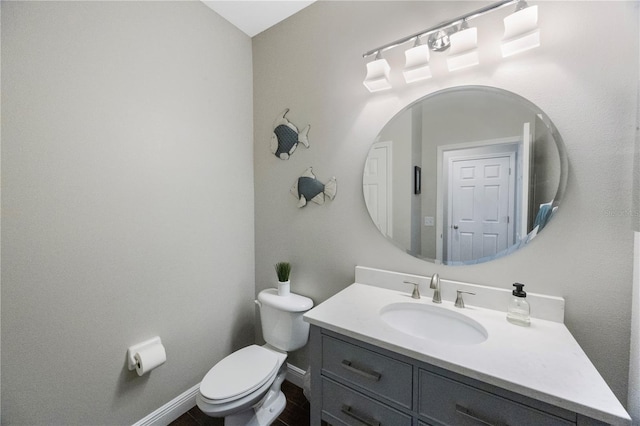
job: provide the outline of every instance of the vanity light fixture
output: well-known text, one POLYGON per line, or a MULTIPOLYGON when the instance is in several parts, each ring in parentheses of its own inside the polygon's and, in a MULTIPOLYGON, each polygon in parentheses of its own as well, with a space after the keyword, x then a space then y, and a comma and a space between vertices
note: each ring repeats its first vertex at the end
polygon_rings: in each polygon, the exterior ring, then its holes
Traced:
POLYGON ((540 46, 540 35, 537 23, 538 19, 538 6, 528 6, 525 0, 519 0, 515 12, 504 18, 505 31, 501 47, 503 58, 540 46))
POLYGON ((390 67, 386 59, 382 58, 380 50, 378 51, 374 60, 368 63, 367 64, 367 74, 363 83, 370 92, 375 92, 390 89, 391 85, 389 79, 390 67))
POLYGON ((411 83, 433 77, 429 65, 429 46, 421 43, 420 37, 418 36, 415 41, 414 47, 411 48, 405 51, 405 66, 403 73, 406 82, 411 83))
POLYGON ((447 58, 447 63, 449 71, 452 71, 465 68, 476 65, 479 63, 477 47, 477 28, 475 27, 469 28, 465 18, 460 26, 459 30, 450 36, 451 45, 449 55, 447 58))
POLYGON ((415 41, 415 45, 405 51, 406 60, 403 74, 406 82, 410 83, 431 78, 430 52, 443 52, 449 50, 447 58, 447 68, 451 71, 473 66, 479 63, 478 49, 477 28, 468 26, 468 21, 508 5, 517 3, 516 11, 504 19, 505 31, 502 43, 502 56, 506 57, 540 45, 539 30, 537 24, 537 6, 528 6, 524 0, 501 0, 494 3, 400 39, 364 53, 363 58, 375 55, 375 59, 367 64, 367 74, 363 83, 369 91, 374 92, 390 89, 391 85, 389 78, 390 70, 389 63, 381 57, 382 52, 389 50, 410 41, 415 41), (421 37, 427 37, 427 45, 422 45, 421 37))

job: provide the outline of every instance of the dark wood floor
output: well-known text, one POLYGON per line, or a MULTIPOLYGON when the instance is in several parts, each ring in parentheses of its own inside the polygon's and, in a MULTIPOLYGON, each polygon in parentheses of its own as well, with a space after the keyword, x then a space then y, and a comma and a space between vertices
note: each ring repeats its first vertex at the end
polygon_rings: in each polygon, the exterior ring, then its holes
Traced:
MULTIPOLYGON (((303 394, 302 389, 285 380, 281 388, 287 399, 287 404, 284 411, 273 424, 273 426, 310 426, 309 413, 310 405, 303 394)), ((196 405, 187 412, 170 424, 170 426, 224 426, 224 421, 220 418, 215 418, 209 417, 202 413, 196 405)))

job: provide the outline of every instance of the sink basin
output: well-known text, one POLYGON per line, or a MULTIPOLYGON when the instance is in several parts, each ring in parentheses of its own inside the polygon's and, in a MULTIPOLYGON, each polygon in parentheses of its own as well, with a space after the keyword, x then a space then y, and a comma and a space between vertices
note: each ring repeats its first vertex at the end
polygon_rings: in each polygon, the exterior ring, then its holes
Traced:
POLYGON ((486 329, 481 324, 465 315, 436 306, 416 303, 395 303, 383 307, 380 311, 380 316, 384 322, 393 328, 405 334, 420 338, 434 340, 451 344, 470 345, 484 342, 488 336, 486 329))

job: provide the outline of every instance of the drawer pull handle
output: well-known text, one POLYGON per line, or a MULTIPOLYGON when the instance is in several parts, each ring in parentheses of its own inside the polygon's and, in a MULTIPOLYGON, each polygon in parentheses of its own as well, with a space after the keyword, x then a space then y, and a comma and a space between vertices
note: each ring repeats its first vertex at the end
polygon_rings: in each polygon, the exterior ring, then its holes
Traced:
POLYGON ((379 381, 381 378, 381 374, 377 372, 373 371, 366 371, 352 366, 351 362, 347 360, 343 360, 341 366, 346 369, 361 376, 374 381, 379 381))
POLYGON ((368 426, 380 426, 381 424, 380 422, 361 414, 357 412, 351 407, 347 405, 342 405, 341 411, 346 415, 368 426))
POLYGON ((505 423, 499 422, 494 422, 490 420, 485 419, 481 417, 467 408, 460 405, 456 403, 456 412, 461 415, 469 418, 474 420, 479 423, 488 426, 509 426, 505 423))

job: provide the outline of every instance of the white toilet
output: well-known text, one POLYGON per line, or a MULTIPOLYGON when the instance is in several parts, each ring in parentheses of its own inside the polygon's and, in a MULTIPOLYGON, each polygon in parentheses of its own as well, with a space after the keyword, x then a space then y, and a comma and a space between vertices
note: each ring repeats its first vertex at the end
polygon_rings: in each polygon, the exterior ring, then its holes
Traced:
POLYGON ((309 332, 309 324, 303 321, 303 314, 313 307, 313 301, 306 297, 291 293, 286 296, 279 296, 276 289, 268 289, 260 292, 256 301, 260 309, 263 337, 267 343, 263 346, 253 345, 241 349, 229 355, 215 365, 206 375, 200 385, 200 389, 196 398, 197 406, 206 414, 212 417, 225 417, 225 426, 268 426, 284 411, 286 400, 280 389, 286 375, 286 362, 287 352, 301 348, 307 343, 309 332))

